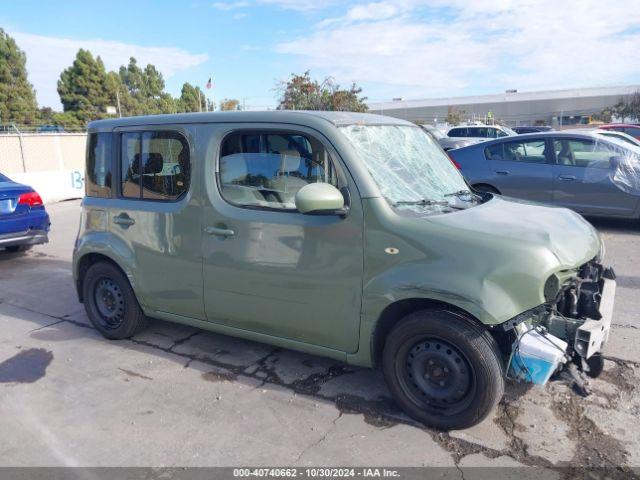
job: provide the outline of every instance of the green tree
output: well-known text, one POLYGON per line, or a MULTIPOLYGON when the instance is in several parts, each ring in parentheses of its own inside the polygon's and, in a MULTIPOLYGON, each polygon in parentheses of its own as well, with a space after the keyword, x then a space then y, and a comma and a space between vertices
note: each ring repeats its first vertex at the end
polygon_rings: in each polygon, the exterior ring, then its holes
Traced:
POLYGON ((365 112, 369 109, 365 102, 367 97, 358 97, 363 90, 354 83, 348 90, 339 87, 330 76, 320 82, 311 79, 309 70, 300 75, 292 74, 288 81, 279 83, 278 88, 280 95, 278 109, 317 110, 331 110, 365 112))
POLYGON ((207 110, 212 111, 214 110, 214 105, 206 96, 199 86, 194 86, 186 81, 182 88, 180 97, 177 101, 178 108, 180 112, 198 112, 207 110))
POLYGON ((225 111, 240 110, 240 101, 236 99, 228 99, 226 98, 221 101, 220 102, 220 109, 221 111, 225 111))
MULTIPOLYGON (((622 120, 639 121, 640 119, 640 91, 637 91, 627 98, 621 98, 617 104, 611 108, 611 113, 622 120)), ((610 109, 605 109, 604 114, 610 109)))
POLYGON ((120 66, 119 73, 120 81, 126 90, 130 99, 130 105, 131 113, 126 113, 136 115, 147 114, 174 113, 178 108, 175 101, 172 96, 164 91, 165 83, 162 75, 153 65, 149 64, 143 69, 139 67, 135 58, 131 57, 128 66, 120 66))
POLYGON ((447 124, 455 126, 463 122, 463 118, 466 113, 465 110, 456 111, 453 107, 449 107, 447 115, 444 120, 447 124))
POLYGON ((63 71, 58 82, 58 91, 65 113, 71 113, 82 123, 106 117, 106 106, 114 105, 113 92, 109 88, 107 73, 100 57, 94 58, 89 51, 80 48, 72 65, 63 71))
POLYGON ((31 124, 37 121, 37 104, 33 87, 28 81, 26 67, 26 55, 19 48, 13 38, 6 34, 4 30, 0 28, 0 122, 13 122, 23 124, 31 124))

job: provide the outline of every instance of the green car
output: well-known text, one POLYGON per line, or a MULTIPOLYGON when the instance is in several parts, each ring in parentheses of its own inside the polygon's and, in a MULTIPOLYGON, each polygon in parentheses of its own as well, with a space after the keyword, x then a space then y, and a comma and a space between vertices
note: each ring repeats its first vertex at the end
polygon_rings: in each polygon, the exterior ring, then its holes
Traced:
POLYGON ((384 116, 339 112, 272 111, 181 114, 103 120, 90 123, 81 223, 74 251, 73 271, 79 297, 94 327, 110 340, 131 337, 151 317, 324 356, 357 365, 382 368, 390 392, 407 414, 430 426, 443 429, 469 427, 484 419, 502 397, 506 376, 541 384, 562 369, 595 376, 602 368, 601 350, 608 337, 615 290, 614 271, 602 267, 603 247, 595 228, 574 212, 471 190, 443 150, 417 125, 384 116))

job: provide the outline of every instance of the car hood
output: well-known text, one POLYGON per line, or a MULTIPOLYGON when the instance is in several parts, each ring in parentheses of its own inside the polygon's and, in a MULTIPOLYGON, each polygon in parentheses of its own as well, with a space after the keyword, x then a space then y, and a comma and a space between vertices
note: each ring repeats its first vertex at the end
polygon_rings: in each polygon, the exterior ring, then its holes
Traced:
POLYGON ((506 248, 510 245, 528 249, 546 250, 556 258, 561 268, 574 268, 594 258, 600 250, 601 242, 599 235, 595 228, 580 215, 568 209, 544 205, 508 197, 494 196, 489 200, 478 206, 452 213, 428 217, 429 221, 448 229, 454 229, 459 232, 466 232, 468 236, 493 243, 499 248, 506 248))

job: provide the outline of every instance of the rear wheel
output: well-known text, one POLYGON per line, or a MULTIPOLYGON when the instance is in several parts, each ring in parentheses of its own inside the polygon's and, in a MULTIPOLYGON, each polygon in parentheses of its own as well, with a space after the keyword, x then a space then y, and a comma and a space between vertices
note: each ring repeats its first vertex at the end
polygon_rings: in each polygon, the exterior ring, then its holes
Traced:
POLYGON ((85 275, 82 286, 85 309, 90 320, 94 327, 101 332, 104 337, 111 339, 122 339, 130 337, 146 326, 146 318, 139 305, 127 278, 118 268, 108 262, 99 262, 90 266, 85 275))
POLYGON ((504 391, 503 367, 498 347, 494 339, 484 328, 461 316, 447 311, 418 311, 405 317, 392 331, 386 341, 383 356, 383 371, 389 389, 402 409, 410 416, 428 425, 441 429, 453 429, 470 427, 482 421, 501 399, 504 391))

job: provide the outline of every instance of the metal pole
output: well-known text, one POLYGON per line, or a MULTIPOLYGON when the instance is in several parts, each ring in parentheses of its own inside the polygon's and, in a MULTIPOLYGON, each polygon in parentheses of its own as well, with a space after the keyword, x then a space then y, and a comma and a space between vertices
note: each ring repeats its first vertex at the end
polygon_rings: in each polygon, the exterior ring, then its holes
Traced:
POLYGON ((12 124, 9 125, 17 132, 19 139, 19 143, 21 155, 21 159, 23 168, 23 173, 26 173, 26 165, 24 151, 23 144, 23 140, 21 131, 18 129, 16 125, 12 123, 12 124))
POLYGON ((121 110, 121 105, 120 101, 119 92, 117 89, 116 92, 117 102, 118 114, 121 119, 122 115, 121 110))
POLYGON ((201 95, 199 87, 198 86, 198 91, 199 107, 199 112, 202 112, 202 104, 201 95))

